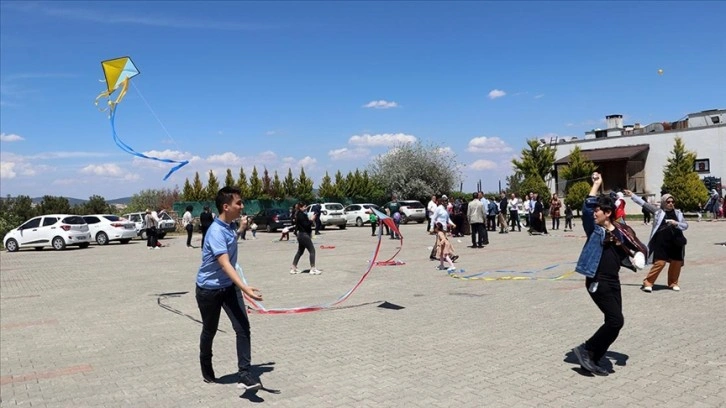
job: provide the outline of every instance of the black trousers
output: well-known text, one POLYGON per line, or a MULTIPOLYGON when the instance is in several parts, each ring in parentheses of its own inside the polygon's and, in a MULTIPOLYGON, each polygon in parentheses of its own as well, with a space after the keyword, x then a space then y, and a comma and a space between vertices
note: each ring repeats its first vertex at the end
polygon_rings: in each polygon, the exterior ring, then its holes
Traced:
POLYGON ((186 246, 191 246, 191 242, 193 230, 193 226, 192 224, 188 224, 185 228, 186 228, 187 236, 186 246))
POLYGON ((146 232, 147 236, 147 247, 156 247, 158 242, 157 231, 158 230, 154 227, 150 227, 152 228, 147 228, 146 232))
POLYGON ((482 223, 470 223, 471 229, 471 238, 472 246, 479 246, 483 245, 483 235, 485 231, 484 224, 482 223))
POLYGON ((309 234, 305 232, 300 231, 296 234, 298 243, 298 250, 294 257, 293 265, 297 267, 300 258, 303 254, 306 249, 308 250, 311 269, 315 267, 315 258, 316 252, 311 238, 309 234))
POLYGON ((521 231, 521 222, 519 216, 518 211, 510 211, 511 230, 514 231, 516 226, 518 229, 518 231, 521 231))
MULTIPOLYGON (((617 338, 624 324, 624 318, 622 312, 622 305, 621 290, 619 282, 613 282, 601 281, 597 283, 597 289, 594 293, 588 289, 589 295, 597 306, 602 312, 604 316, 604 323, 592 336, 585 344, 586 349, 592 353, 592 360, 596 363, 604 356, 610 346, 617 338)), ((587 289, 594 281, 587 277, 586 282, 587 289)))
POLYGON ((218 328, 221 309, 225 311, 231 322, 236 334, 236 344, 239 372, 244 373, 250 368, 251 354, 250 327, 241 292, 235 285, 220 289, 206 289, 196 286, 196 299, 202 318, 203 325, 200 340, 200 362, 203 367, 207 364, 210 368, 212 364, 212 343, 218 328))

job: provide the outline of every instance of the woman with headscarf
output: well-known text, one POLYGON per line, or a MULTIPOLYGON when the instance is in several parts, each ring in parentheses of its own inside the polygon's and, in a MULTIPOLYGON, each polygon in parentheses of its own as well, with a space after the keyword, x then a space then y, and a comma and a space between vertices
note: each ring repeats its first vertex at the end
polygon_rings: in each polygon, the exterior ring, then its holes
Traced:
POLYGON ((662 195, 660 208, 646 202, 640 197, 628 190, 624 190, 625 195, 631 197, 634 202, 653 214, 653 224, 648 245, 649 253, 648 262, 653 264, 640 289, 651 294, 653 285, 666 264, 669 263, 668 276, 668 287, 675 291, 680 291, 679 278, 684 261, 686 239, 683 233, 688 227, 688 223, 684 219, 683 213, 675 208, 675 199, 670 193, 662 195))

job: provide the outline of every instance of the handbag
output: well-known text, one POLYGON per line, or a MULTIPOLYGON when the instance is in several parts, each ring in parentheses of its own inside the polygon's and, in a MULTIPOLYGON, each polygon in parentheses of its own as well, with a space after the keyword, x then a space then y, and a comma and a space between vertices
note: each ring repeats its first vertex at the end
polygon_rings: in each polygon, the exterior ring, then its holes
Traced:
POLYGON ((687 240, 681 229, 674 227, 670 229, 673 235, 673 241, 677 246, 681 246, 682 247, 687 245, 687 240))

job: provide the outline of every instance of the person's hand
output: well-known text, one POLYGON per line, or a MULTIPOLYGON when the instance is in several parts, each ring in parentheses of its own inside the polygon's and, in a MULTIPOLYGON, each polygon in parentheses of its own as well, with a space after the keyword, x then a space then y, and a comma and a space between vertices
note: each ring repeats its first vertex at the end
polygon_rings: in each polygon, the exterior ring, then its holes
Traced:
POLYGON ((632 191, 625 189, 622 191, 625 196, 630 197, 633 195, 632 191))
POLYGON ((601 185, 602 183, 602 175, 598 172, 594 172, 592 175, 592 179, 594 184, 601 185))
POLYGON ((246 295, 255 300, 259 300, 259 301, 263 300, 263 298, 260 292, 257 288, 249 286, 246 286, 242 288, 242 290, 246 295))
POLYGON ((666 220, 666 223, 670 226, 677 226, 678 224, 679 223, 675 220, 668 219, 670 220, 666 220))

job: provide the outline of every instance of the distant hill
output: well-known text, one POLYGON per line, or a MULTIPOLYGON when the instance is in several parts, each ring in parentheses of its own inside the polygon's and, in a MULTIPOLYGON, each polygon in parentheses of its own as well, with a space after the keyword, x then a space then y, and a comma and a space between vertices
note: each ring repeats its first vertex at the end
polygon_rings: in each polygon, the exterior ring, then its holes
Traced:
MULTIPOLYGON (((123 197, 119 198, 110 200, 106 200, 107 203, 111 205, 121 204, 126 205, 131 201, 131 197, 123 197)), ((80 205, 84 204, 89 200, 85 199, 82 199, 67 197, 66 198, 71 206, 80 205)), ((31 199, 34 204, 40 204, 42 197, 36 197, 31 199)))

